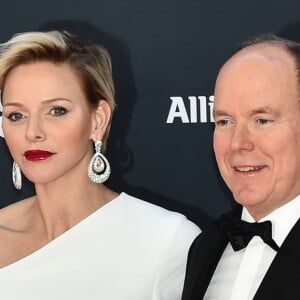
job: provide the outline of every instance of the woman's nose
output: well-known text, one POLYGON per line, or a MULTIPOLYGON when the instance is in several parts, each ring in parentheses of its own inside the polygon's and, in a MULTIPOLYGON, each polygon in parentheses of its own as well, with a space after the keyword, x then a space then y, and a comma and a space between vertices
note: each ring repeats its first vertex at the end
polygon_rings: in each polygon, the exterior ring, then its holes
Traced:
POLYGON ((32 142, 39 141, 43 140, 46 136, 45 132, 42 126, 42 121, 38 118, 29 118, 28 120, 28 124, 26 134, 27 139, 32 142))

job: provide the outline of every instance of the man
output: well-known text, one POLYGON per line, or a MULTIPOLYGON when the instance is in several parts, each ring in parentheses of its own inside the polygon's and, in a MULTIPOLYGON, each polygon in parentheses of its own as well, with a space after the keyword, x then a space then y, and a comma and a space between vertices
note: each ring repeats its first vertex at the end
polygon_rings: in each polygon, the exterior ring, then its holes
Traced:
POLYGON ((236 201, 242 208, 223 216, 195 240, 190 250, 182 300, 217 299, 227 300, 262 299, 300 299, 300 123, 300 44, 269 35, 257 38, 244 44, 222 67, 216 80, 214 115, 216 123, 214 134, 214 149, 220 173, 233 194, 236 201))

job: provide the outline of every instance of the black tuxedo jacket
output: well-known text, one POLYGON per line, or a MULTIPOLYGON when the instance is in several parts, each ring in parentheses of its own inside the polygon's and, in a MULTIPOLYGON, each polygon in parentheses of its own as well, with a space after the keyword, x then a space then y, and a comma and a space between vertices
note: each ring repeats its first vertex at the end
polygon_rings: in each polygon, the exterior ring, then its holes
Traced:
MULTIPOLYGON (((227 215, 224 215, 210 226, 210 228, 199 235, 193 243, 189 251, 186 274, 182 298, 182 300, 199 300, 203 298, 219 261, 228 243, 227 232, 229 225, 227 219, 227 215)), ((300 219, 290 232, 276 255, 256 293, 254 299, 257 300, 300 300, 300 219)), ((240 208, 229 214, 236 216, 240 214, 240 208)))

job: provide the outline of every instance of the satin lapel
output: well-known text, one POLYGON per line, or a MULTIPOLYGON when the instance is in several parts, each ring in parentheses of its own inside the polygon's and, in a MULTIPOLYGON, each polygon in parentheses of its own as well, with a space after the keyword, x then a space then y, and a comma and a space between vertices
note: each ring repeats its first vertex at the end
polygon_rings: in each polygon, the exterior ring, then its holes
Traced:
POLYGON ((227 233, 228 223, 225 216, 223 216, 212 224, 207 231, 204 231, 194 242, 190 250, 188 259, 187 270, 183 294, 182 300, 196 300, 203 299, 208 286, 223 252, 228 243, 227 233))
POLYGON ((300 299, 300 218, 290 232, 279 250, 265 276, 258 290, 254 299, 256 300, 263 299, 300 299))

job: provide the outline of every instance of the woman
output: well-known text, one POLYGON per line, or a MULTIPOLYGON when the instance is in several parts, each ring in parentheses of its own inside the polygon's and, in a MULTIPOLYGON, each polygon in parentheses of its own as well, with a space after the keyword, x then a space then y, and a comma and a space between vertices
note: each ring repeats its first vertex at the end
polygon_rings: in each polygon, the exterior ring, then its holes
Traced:
POLYGON ((13 204, 0 210, 0 299, 76 299, 135 300, 162 299, 171 300, 180 299, 188 248, 200 230, 180 214, 168 211, 123 193, 119 195, 102 184, 110 175, 109 163, 102 152, 108 135, 114 103, 114 89, 112 80, 110 59, 105 49, 83 43, 68 33, 54 31, 45 33, 35 32, 20 34, 0 46, 0 84, 3 108, 3 130, 5 139, 14 160, 13 169, 13 183, 17 189, 21 189, 22 173, 35 184, 36 195, 13 204))

